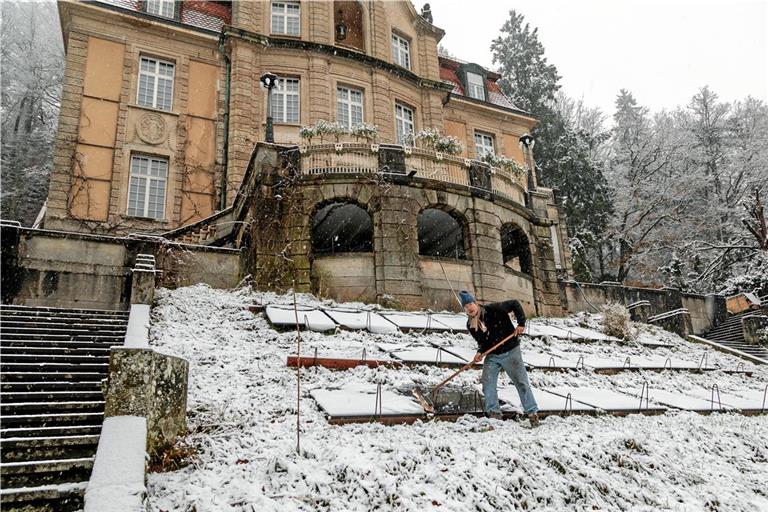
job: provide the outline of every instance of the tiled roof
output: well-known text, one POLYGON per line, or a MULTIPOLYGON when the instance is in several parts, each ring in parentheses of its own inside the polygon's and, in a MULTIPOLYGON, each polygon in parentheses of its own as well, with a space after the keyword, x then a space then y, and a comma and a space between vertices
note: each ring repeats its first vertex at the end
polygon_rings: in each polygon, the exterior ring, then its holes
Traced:
MULTIPOLYGON (((223 26, 231 22, 231 7, 225 2, 218 2, 202 0, 188 0, 181 3, 181 18, 179 21, 183 24, 199 28, 216 32, 220 32, 223 26)), ((141 12, 141 0, 98 0, 98 2, 113 5, 128 10, 137 12, 141 12)), ((160 20, 168 19, 160 16, 153 16, 160 20)), ((149 16, 154 15, 144 13, 149 16)))
MULTIPOLYGON (((458 70, 465 62, 439 55, 440 75, 441 80, 452 83, 454 86, 453 93, 459 95, 466 96, 458 75, 458 70)), ((512 109, 519 110, 507 96, 503 94, 497 82, 501 75, 492 71, 486 70, 486 88, 488 92, 487 102, 499 106, 512 109)))

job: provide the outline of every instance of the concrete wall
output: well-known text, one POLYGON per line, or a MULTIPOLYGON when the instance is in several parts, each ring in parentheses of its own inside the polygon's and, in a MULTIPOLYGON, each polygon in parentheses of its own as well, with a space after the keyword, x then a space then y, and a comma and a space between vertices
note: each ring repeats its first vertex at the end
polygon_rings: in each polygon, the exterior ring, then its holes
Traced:
POLYGON ((698 334, 705 333, 726 319, 725 297, 712 294, 708 295, 688 294, 670 288, 656 289, 633 287, 610 284, 577 283, 573 281, 559 281, 561 300, 566 312, 571 313, 582 311, 593 312, 604 304, 612 302, 628 305, 642 300, 650 302, 649 314, 652 316, 682 308, 689 310, 693 333, 698 334))
POLYGON ((340 302, 374 302, 376 298, 376 287, 374 261, 373 253, 346 253, 336 255, 319 257, 315 258, 312 264, 312 288, 321 296, 328 296, 340 302))
POLYGON ((171 287, 202 283, 219 288, 235 287, 240 279, 239 251, 186 245, 158 243, 156 239, 121 238, 19 228, 2 226, 3 249, 2 271, 3 275, 3 302, 23 305, 105 309, 127 309, 130 301, 131 272, 137 253, 155 254, 158 270, 163 270, 158 285, 171 287))

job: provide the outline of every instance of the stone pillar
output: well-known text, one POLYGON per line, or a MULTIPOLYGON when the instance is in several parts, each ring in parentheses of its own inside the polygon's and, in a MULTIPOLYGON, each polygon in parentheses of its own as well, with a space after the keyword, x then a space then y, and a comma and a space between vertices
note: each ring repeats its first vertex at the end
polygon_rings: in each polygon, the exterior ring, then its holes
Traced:
POLYGON ((155 259, 154 255, 148 254, 139 254, 136 258, 135 266, 131 271, 132 275, 131 286, 131 304, 152 304, 154 299, 156 269, 155 268, 155 259))
POLYGON ((758 315, 760 316, 751 316, 747 317, 742 320, 742 325, 745 342, 752 345, 760 345, 768 347, 768 316, 758 315), (766 333, 761 335, 762 332, 766 333))
POLYGON ((109 375, 106 385, 105 398, 105 417, 120 416, 142 416, 147 418, 147 451, 152 456, 175 443, 177 437, 186 430, 186 413, 188 370, 188 362, 180 358, 158 353, 148 348, 135 349, 131 348, 113 347, 110 354, 109 375))
POLYGON ((726 298, 724 296, 716 294, 707 294, 705 297, 705 302, 711 325, 713 328, 722 323, 726 320, 728 315, 726 298))

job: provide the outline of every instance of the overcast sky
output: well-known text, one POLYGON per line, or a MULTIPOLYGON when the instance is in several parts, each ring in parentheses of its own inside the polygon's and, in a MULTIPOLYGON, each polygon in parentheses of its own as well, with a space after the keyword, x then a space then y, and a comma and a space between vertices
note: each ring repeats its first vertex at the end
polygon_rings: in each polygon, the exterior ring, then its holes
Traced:
MULTIPOLYGON (((768 0, 531 0, 524 2, 517 0, 430 0, 435 24, 447 32, 441 43, 458 58, 493 68, 489 44, 498 34, 512 7, 537 28, 549 62, 555 64, 562 78, 563 90, 572 97, 583 97, 587 104, 597 106, 612 116, 614 100, 619 89, 625 88, 633 92, 638 101, 654 110, 667 109, 686 104, 700 86, 708 85, 724 100, 742 99, 749 94, 768 102, 768 0)), ((417 10, 421 10, 422 0, 413 0, 417 10)))

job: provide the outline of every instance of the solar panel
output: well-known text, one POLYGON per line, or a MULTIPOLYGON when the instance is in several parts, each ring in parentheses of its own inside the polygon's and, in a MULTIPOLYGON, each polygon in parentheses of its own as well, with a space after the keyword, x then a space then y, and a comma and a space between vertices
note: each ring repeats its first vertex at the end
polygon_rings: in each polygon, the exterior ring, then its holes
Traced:
MULTIPOLYGON (((450 352, 438 348, 430 347, 415 347, 404 350, 392 352, 391 356, 402 361, 410 363, 445 364, 464 366, 471 358, 458 357, 455 354, 461 355, 461 353, 449 347, 450 352)), ((471 355, 474 356, 474 350, 471 355)))
POLYGON ((389 391, 368 383, 348 383, 337 389, 313 389, 310 394, 324 411, 331 416, 359 417, 397 415, 417 415, 424 414, 423 408, 412 398, 389 391))
POLYGON ((266 314, 269 321, 275 326, 286 327, 295 326, 297 313, 299 326, 308 329, 321 332, 335 329, 338 325, 322 311, 314 308, 310 308, 303 306, 298 306, 295 311, 293 306, 281 306, 269 305, 266 309, 266 314))
MULTIPOLYGON (((565 411, 580 411, 587 412, 596 410, 592 406, 572 400, 566 400, 565 397, 554 394, 542 389, 533 388, 533 393, 537 403, 540 412, 548 412, 557 413, 565 411)), ((498 396, 500 400, 509 405, 519 412, 524 411, 516 388, 512 386, 498 386, 498 396)))
POLYGON ((434 315, 422 313, 392 312, 382 313, 385 318, 393 323, 402 330, 406 331, 413 330, 450 330, 450 327, 437 320, 434 315))
POLYGON ((666 407, 653 404, 649 404, 644 400, 641 402, 640 398, 611 390, 591 387, 575 388, 560 386, 562 387, 550 387, 545 390, 563 397, 569 396, 575 401, 590 405, 606 411, 617 412, 648 410, 666 410, 666 407))
POLYGON ((377 313, 372 311, 347 310, 339 309, 325 309, 324 312, 337 323, 350 330, 367 330, 370 332, 378 334, 386 334, 398 331, 398 327, 377 313))

